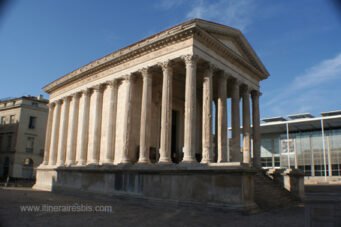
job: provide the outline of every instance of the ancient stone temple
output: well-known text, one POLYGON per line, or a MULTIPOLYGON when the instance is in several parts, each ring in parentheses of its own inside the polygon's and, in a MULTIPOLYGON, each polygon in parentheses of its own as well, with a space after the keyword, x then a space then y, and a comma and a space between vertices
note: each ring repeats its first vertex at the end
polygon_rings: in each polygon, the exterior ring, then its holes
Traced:
POLYGON ((233 28, 204 20, 194 19, 175 26, 110 54, 78 69, 60 78, 45 86, 45 91, 50 94, 49 112, 45 146, 44 160, 37 170, 37 180, 35 188, 49 190, 74 190, 108 194, 131 195, 141 198, 170 200, 184 202, 219 204, 237 207, 253 206, 253 177, 260 164, 259 100, 260 90, 260 82, 269 76, 267 71, 241 32, 233 28), (228 127, 232 127, 232 135, 228 136, 228 127))

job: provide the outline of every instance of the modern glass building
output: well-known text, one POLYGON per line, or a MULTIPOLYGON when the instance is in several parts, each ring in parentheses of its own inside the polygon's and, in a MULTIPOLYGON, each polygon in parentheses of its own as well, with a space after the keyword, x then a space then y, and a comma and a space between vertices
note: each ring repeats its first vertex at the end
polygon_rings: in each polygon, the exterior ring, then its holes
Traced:
POLYGON ((261 129, 262 133, 261 152, 262 168, 285 167, 294 167, 302 170, 306 176, 341 176, 341 111, 323 112, 320 117, 315 117, 308 113, 302 114, 291 115, 286 118, 282 117, 278 117, 262 119, 261 129))

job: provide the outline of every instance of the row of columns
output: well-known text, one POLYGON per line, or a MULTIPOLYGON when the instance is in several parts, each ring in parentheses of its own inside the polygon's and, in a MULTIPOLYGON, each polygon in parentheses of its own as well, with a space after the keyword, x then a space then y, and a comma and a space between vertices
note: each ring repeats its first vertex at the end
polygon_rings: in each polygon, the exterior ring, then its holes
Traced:
MULTIPOLYGON (((76 153, 78 165, 106 163, 113 163, 115 156, 116 115, 117 109, 118 79, 116 79, 72 95, 50 104, 50 109, 47 128, 44 161, 44 165, 71 165, 76 164, 76 153), (103 106, 103 87, 109 89, 109 105, 105 110, 103 106), (79 104, 82 96, 82 105, 79 104)), ((250 120, 250 91, 246 85, 241 86, 240 82, 234 78, 231 92, 232 112, 232 124, 231 157, 228 157, 229 151, 229 144, 227 129, 227 83, 228 75, 221 71, 217 73, 217 69, 213 65, 209 64, 203 75, 202 129, 202 163, 209 163, 213 161, 212 105, 213 99, 213 75, 218 77, 218 87, 216 104, 217 120, 217 142, 218 162, 239 161, 246 163, 251 163, 250 148, 251 137, 250 120), (242 96, 243 126, 243 153, 240 149, 240 113, 239 106, 242 96)), ((197 89, 197 63, 198 57, 194 55, 187 55, 182 57, 186 67, 185 94, 185 105, 183 162, 196 162, 195 155, 196 131, 197 89)), ((173 74, 172 61, 168 61, 159 64, 163 73, 160 142, 160 163, 171 163, 171 138, 172 116, 172 82, 173 74)), ((149 156, 151 130, 152 100, 152 75, 147 67, 139 71, 143 79, 141 109, 139 163, 150 163, 149 156)), ((123 137, 121 163, 130 163, 129 148, 132 127, 131 123, 132 107, 132 75, 127 75, 120 79, 125 87, 126 97, 123 109, 123 137)), ((260 167, 259 102, 259 92, 255 90, 251 92, 252 108, 254 166, 260 167)))

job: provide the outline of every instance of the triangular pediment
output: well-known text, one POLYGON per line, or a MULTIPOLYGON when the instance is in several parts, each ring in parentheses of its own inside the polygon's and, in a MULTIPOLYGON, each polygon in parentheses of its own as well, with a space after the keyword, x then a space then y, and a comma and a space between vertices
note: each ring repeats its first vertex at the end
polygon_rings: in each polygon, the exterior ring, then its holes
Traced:
POLYGON ((214 34, 210 34, 213 36, 218 40, 224 44, 225 46, 229 48, 233 51, 240 56, 244 58, 247 58, 243 52, 243 51, 237 43, 236 40, 231 37, 220 35, 214 34))
POLYGON ((255 52, 242 33, 237 29, 227 26, 208 21, 203 20, 199 19, 195 19, 196 25, 206 32, 206 33, 212 37, 218 42, 222 43, 228 50, 234 53, 240 57, 246 62, 261 71, 266 78, 269 74, 265 67, 255 52))

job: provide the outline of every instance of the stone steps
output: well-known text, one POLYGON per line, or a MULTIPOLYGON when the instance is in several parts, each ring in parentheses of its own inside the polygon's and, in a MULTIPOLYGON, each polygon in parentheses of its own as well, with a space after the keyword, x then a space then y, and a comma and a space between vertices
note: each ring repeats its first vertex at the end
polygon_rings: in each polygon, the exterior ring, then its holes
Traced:
POLYGON ((267 209, 287 207, 297 205, 299 201, 295 198, 285 189, 271 179, 262 172, 260 172, 255 176, 254 181, 255 191, 254 193, 255 201, 260 208, 263 209, 267 209))

